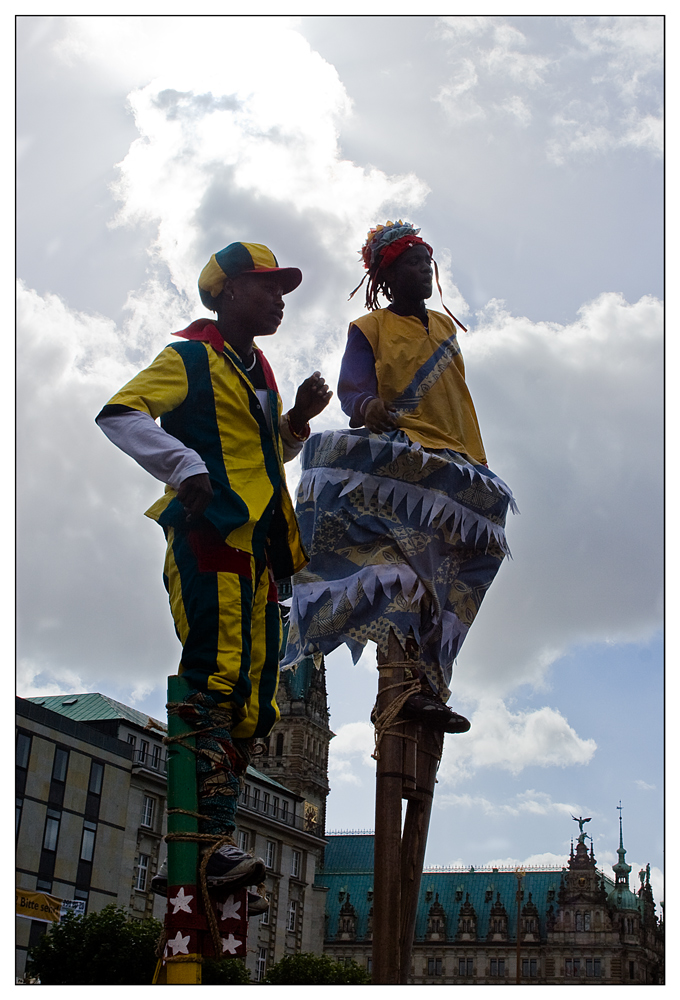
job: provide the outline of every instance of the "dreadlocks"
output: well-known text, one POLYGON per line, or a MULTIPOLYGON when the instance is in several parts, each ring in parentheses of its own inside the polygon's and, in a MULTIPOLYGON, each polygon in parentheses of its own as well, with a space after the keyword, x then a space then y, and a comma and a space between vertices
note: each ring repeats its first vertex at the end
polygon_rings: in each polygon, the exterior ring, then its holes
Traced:
MULTIPOLYGON (((437 264, 434 260, 432 247, 418 236, 420 229, 400 220, 393 222, 388 220, 384 226, 380 224, 369 230, 366 240, 359 253, 367 272, 361 282, 349 295, 350 300, 368 277, 368 282, 366 287, 365 306, 369 312, 379 309, 378 295, 383 294, 391 303, 393 299, 383 271, 405 251, 414 246, 421 245, 426 247, 434 265, 437 287, 442 295, 437 264)), ((465 327, 458 321, 441 300, 445 310, 463 331, 467 332, 465 327)))

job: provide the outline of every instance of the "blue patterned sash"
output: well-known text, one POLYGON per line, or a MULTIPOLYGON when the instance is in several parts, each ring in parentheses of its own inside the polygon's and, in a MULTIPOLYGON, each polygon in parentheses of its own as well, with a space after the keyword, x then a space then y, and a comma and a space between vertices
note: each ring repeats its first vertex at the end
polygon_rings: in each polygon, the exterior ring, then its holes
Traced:
POLYGON ((423 397, 432 387, 453 361, 456 355, 460 354, 460 350, 455 333, 439 345, 430 357, 418 370, 409 384, 403 391, 392 403, 398 413, 404 413, 415 409, 420 403, 423 397))

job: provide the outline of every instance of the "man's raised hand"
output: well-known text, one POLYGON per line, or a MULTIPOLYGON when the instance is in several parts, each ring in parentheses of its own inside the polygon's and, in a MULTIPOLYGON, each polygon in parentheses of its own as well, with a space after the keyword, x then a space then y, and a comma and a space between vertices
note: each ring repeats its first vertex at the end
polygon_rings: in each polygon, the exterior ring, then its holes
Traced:
POLYGON ((320 372, 316 371, 301 384, 297 391, 295 403, 289 412, 288 417, 292 427, 298 433, 302 431, 309 420, 321 413, 328 404, 333 394, 328 387, 320 372))

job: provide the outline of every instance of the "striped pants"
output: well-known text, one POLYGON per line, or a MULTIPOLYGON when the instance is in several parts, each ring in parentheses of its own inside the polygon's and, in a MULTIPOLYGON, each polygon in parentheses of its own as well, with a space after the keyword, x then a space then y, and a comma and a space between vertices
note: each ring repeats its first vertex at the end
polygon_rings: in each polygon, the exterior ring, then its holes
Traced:
POLYGON ((235 740, 268 736, 279 717, 276 695, 282 634, 277 590, 265 562, 225 544, 214 527, 205 519, 198 526, 187 531, 166 528, 167 547, 164 578, 177 634, 183 647, 179 673, 195 688, 210 695, 223 708, 228 708, 232 715, 231 735, 235 740))

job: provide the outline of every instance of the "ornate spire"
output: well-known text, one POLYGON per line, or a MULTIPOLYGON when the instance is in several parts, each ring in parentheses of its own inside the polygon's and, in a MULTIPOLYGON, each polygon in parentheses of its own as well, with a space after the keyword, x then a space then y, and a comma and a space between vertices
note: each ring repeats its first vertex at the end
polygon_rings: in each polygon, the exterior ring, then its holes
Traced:
POLYGON ((615 883, 617 887, 622 887, 629 888, 629 876, 632 869, 625 861, 626 852, 623 845, 622 822, 622 807, 621 800, 617 808, 620 814, 619 818, 620 824, 620 842, 617 851, 619 858, 618 863, 613 866, 616 881, 615 883))

